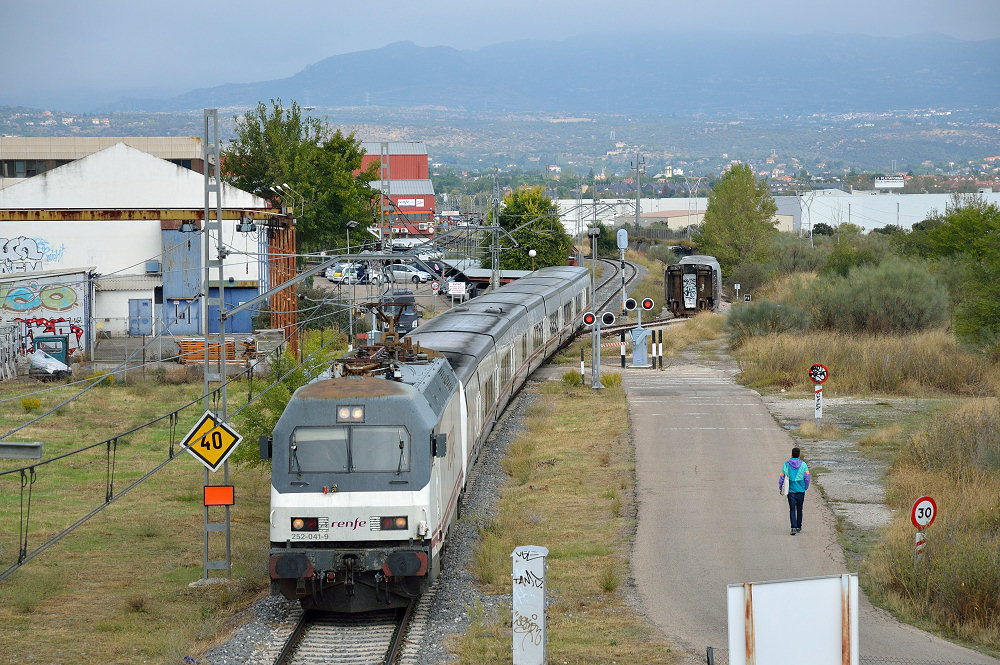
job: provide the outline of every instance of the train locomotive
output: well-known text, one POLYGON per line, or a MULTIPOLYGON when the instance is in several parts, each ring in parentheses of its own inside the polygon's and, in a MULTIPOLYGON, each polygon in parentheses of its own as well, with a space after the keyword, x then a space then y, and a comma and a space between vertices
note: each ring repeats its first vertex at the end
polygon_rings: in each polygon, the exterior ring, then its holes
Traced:
POLYGON ((427 589, 440 572, 441 552, 458 512, 470 469, 500 414, 530 373, 574 335, 589 304, 590 272, 578 267, 548 267, 445 312, 399 339, 390 331, 380 345, 363 346, 335 362, 329 378, 314 381, 296 390, 270 436, 261 439, 261 457, 272 459, 269 568, 272 592, 300 602, 304 608, 349 613, 405 606, 427 589))
POLYGON ((721 268, 715 256, 701 255, 691 255, 680 259, 678 263, 666 267, 664 274, 664 292, 666 305, 675 317, 688 317, 703 311, 717 311, 722 301, 721 268))

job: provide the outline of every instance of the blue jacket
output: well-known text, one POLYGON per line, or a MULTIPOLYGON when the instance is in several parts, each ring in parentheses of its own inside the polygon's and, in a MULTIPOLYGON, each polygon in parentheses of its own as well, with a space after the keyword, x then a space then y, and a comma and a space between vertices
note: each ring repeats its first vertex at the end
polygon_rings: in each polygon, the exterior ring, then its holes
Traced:
POLYGON ((810 475, 807 464, 798 458, 791 458, 786 461, 780 474, 778 483, 779 491, 782 489, 786 476, 789 481, 789 493, 793 493, 804 492, 808 489, 810 481, 810 475))

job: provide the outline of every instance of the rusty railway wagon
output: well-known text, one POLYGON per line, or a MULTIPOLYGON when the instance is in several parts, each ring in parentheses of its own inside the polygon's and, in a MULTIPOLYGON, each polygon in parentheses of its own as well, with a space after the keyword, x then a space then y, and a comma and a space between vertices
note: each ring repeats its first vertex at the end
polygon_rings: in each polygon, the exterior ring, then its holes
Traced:
POLYGON ((664 274, 664 292, 667 308, 677 317, 689 317, 701 311, 717 311, 722 301, 721 268, 715 257, 704 255, 692 255, 683 258, 676 264, 666 267, 664 274))

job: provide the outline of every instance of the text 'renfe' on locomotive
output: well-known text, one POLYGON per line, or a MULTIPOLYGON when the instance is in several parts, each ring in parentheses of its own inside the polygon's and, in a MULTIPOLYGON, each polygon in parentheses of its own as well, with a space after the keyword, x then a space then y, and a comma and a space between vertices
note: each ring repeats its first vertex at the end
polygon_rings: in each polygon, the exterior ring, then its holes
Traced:
POLYGON ((668 266, 664 273, 664 291, 667 308, 677 317, 692 316, 701 311, 717 311, 722 299, 721 286, 721 268, 715 257, 704 255, 692 255, 683 258, 676 264, 668 266))
POLYGON ((589 303, 589 271, 573 267, 549 267, 430 319, 400 340, 390 332, 380 344, 360 347, 335 363, 329 376, 297 389, 270 436, 261 439, 261 456, 272 460, 270 527, 270 574, 273 592, 300 601, 304 608, 344 612, 360 612, 406 605, 426 590, 439 573, 441 549, 457 516, 469 469, 502 410, 529 373, 571 337, 589 303))

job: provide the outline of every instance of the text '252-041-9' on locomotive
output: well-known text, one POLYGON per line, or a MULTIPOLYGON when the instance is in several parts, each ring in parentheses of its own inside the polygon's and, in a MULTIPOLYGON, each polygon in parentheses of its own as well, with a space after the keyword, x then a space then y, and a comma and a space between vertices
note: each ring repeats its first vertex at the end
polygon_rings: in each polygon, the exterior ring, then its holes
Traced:
POLYGON ((405 605, 425 591, 440 572, 441 550, 456 519, 470 468, 500 414, 529 374, 572 337, 589 305, 589 271, 575 267, 547 267, 427 321, 400 339, 391 329, 380 344, 361 347, 336 362, 328 374, 296 390, 270 437, 261 440, 261 456, 272 460, 270 523, 270 574, 273 592, 300 601, 303 607, 345 612, 360 612, 405 605))
POLYGON ((676 264, 668 266, 664 273, 664 291, 666 307, 677 317, 692 316, 701 311, 717 311, 722 301, 721 268, 715 257, 704 255, 692 255, 683 258, 676 264))

